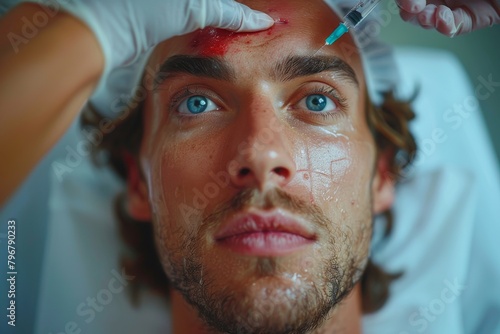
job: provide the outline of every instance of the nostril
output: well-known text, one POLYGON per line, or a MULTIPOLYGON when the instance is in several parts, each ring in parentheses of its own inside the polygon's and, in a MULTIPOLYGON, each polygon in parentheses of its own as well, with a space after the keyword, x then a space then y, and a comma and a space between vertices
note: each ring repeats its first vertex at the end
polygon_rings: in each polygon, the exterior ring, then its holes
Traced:
POLYGON ((249 173, 250 175, 250 169, 248 168, 242 168, 239 172, 239 176, 242 177, 244 177, 248 175, 249 173))
POLYGON ((287 169, 282 167, 278 167, 273 169, 273 172, 281 177, 285 178, 285 179, 289 177, 290 175, 290 171, 287 169))

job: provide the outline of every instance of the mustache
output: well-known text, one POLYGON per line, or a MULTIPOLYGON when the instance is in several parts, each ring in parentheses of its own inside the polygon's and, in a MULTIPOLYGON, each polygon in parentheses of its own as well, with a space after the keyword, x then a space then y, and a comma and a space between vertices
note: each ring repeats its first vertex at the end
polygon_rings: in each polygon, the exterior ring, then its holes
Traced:
POLYGON ((284 209, 309 221, 314 222, 317 227, 326 228, 333 225, 332 221, 329 219, 321 208, 313 203, 309 203, 280 189, 276 188, 262 193, 256 189, 247 189, 242 191, 227 201, 220 204, 209 214, 204 217, 202 225, 207 226, 214 226, 215 223, 224 221, 230 216, 246 209, 253 208, 264 210, 279 209, 284 209))

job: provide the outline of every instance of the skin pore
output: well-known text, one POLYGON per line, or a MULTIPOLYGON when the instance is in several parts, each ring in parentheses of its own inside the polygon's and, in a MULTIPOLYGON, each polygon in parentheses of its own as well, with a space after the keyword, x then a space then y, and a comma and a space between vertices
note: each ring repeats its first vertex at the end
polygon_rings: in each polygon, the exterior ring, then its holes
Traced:
MULTIPOLYGON (((137 220, 153 220, 157 249, 165 271, 174 288, 172 295, 174 333, 209 333, 216 332, 251 333, 360 333, 360 302, 358 282, 368 259, 372 217, 391 206, 393 198, 393 182, 383 177, 386 163, 377 156, 374 140, 366 123, 365 82, 360 58, 355 54, 347 58, 335 44, 312 58, 339 19, 322 1, 309 1, 305 12, 303 0, 261 1, 243 1, 253 8, 269 13, 278 23, 268 31, 250 34, 227 33, 208 28, 192 34, 171 39, 157 47, 147 66, 159 73, 144 105, 144 132, 139 162, 129 164, 129 175, 145 177, 128 177, 128 211, 137 220), (261 239, 234 243, 234 238, 224 239, 219 235, 234 220, 248 215, 282 217, 299 223, 308 236, 287 251, 276 250, 250 254, 247 249, 257 249, 261 239)), ((354 46, 351 36, 344 36, 344 42, 354 46)), ((289 235, 287 241, 295 245, 296 238, 289 235)))

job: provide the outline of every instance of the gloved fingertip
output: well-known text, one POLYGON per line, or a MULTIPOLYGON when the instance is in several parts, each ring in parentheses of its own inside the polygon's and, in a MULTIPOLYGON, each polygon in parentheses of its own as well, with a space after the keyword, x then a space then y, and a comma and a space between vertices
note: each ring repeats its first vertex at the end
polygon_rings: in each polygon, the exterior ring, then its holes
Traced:
POLYGON ((402 9, 400 9, 400 15, 403 21, 408 22, 414 22, 416 17, 415 14, 410 13, 402 9))
POLYGON ((271 27, 275 24, 275 20, 267 14, 257 11, 253 11, 245 20, 238 31, 258 31, 267 29, 271 27))
POLYGON ((455 25, 455 29, 452 30, 449 37, 453 38, 454 37, 458 35, 461 28, 462 28, 463 22, 460 22, 456 27, 455 25))
POLYGON ((418 14, 418 20, 421 26, 425 28, 433 28, 435 24, 435 19, 434 21, 435 15, 435 6, 433 7, 429 5, 423 11, 418 14))
POLYGON ((256 18, 256 22, 260 25, 265 29, 272 27, 275 23, 276 22, 272 17, 267 14, 260 12, 255 12, 256 18))
POLYGON ((446 23, 447 24, 451 26, 452 25, 454 25, 454 18, 452 12, 448 10, 449 11, 446 11, 443 18, 446 23))
POLYGON ((419 13, 424 9, 426 5, 426 1, 424 0, 396 0, 396 2, 399 7, 400 8, 409 13, 415 14, 419 13))
POLYGON ((441 33, 449 37, 453 37, 457 33, 458 29, 455 24, 454 17, 452 11, 448 8, 444 6, 439 6, 437 16, 436 25, 436 29, 441 33))

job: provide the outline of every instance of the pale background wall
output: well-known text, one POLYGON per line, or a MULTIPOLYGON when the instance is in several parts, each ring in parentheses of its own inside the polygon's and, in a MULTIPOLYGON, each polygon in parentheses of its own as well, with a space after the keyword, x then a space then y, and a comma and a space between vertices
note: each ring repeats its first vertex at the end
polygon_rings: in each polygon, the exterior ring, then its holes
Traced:
MULTIPOLYGON (((500 84, 500 24, 491 28, 480 30, 468 35, 455 37, 451 39, 441 35, 435 31, 425 30, 402 21, 398 15, 392 15, 387 26, 381 28, 381 36, 382 39, 395 45, 408 46, 420 46, 444 49, 454 53, 463 64, 474 87, 479 83, 478 78, 481 76, 486 78, 491 74, 494 81, 500 84)), ((498 86, 489 99, 480 102, 486 123, 495 146, 497 157, 500 158, 500 89, 498 86)), ((387 11, 389 2, 385 1, 382 5, 387 11)))

